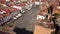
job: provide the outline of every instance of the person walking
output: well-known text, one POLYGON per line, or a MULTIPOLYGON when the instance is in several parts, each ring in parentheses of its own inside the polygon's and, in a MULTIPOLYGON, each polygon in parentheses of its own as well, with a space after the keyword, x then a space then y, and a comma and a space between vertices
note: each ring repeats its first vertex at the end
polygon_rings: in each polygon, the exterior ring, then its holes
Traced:
POLYGON ((54 24, 55 30, 55 34, 58 34, 58 32, 60 29, 60 25, 59 18, 53 17, 52 20, 54 24))
POLYGON ((52 5, 46 9, 48 9, 48 14, 52 14, 53 13, 53 9, 52 5))

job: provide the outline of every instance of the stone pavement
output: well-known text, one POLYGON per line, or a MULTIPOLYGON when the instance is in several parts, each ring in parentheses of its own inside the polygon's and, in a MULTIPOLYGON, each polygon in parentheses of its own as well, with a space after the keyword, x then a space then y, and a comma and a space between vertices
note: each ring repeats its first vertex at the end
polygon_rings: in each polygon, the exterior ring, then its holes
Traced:
POLYGON ((15 21, 16 23, 16 25, 14 26, 21 28, 25 28, 29 31, 34 31, 34 26, 36 22, 37 13, 39 9, 40 8, 33 8, 29 11, 28 11, 25 13, 19 18, 17 18, 19 19, 15 21))

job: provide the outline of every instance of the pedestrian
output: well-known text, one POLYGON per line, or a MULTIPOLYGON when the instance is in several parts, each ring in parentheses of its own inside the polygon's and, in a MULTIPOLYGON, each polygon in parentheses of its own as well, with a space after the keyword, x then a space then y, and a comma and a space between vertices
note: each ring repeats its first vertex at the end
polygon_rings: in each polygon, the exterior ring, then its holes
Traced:
POLYGON ((53 10, 52 4, 51 6, 47 8, 48 10, 48 14, 52 14, 53 10))
POLYGON ((55 20, 58 18, 54 17, 53 16, 52 20, 54 24, 55 30, 55 34, 58 34, 58 32, 60 29, 60 24, 57 24, 59 23, 55 20))

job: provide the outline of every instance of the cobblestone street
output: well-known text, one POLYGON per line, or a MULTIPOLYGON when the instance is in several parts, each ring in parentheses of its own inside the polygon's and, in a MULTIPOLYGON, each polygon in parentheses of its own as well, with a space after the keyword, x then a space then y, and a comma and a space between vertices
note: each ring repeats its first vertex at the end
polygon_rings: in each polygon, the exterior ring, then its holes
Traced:
POLYGON ((28 11, 21 16, 16 22, 17 23, 16 26, 20 28, 25 28, 29 31, 34 31, 34 24, 36 23, 37 11, 40 9, 38 8, 32 8, 32 10, 28 11))

